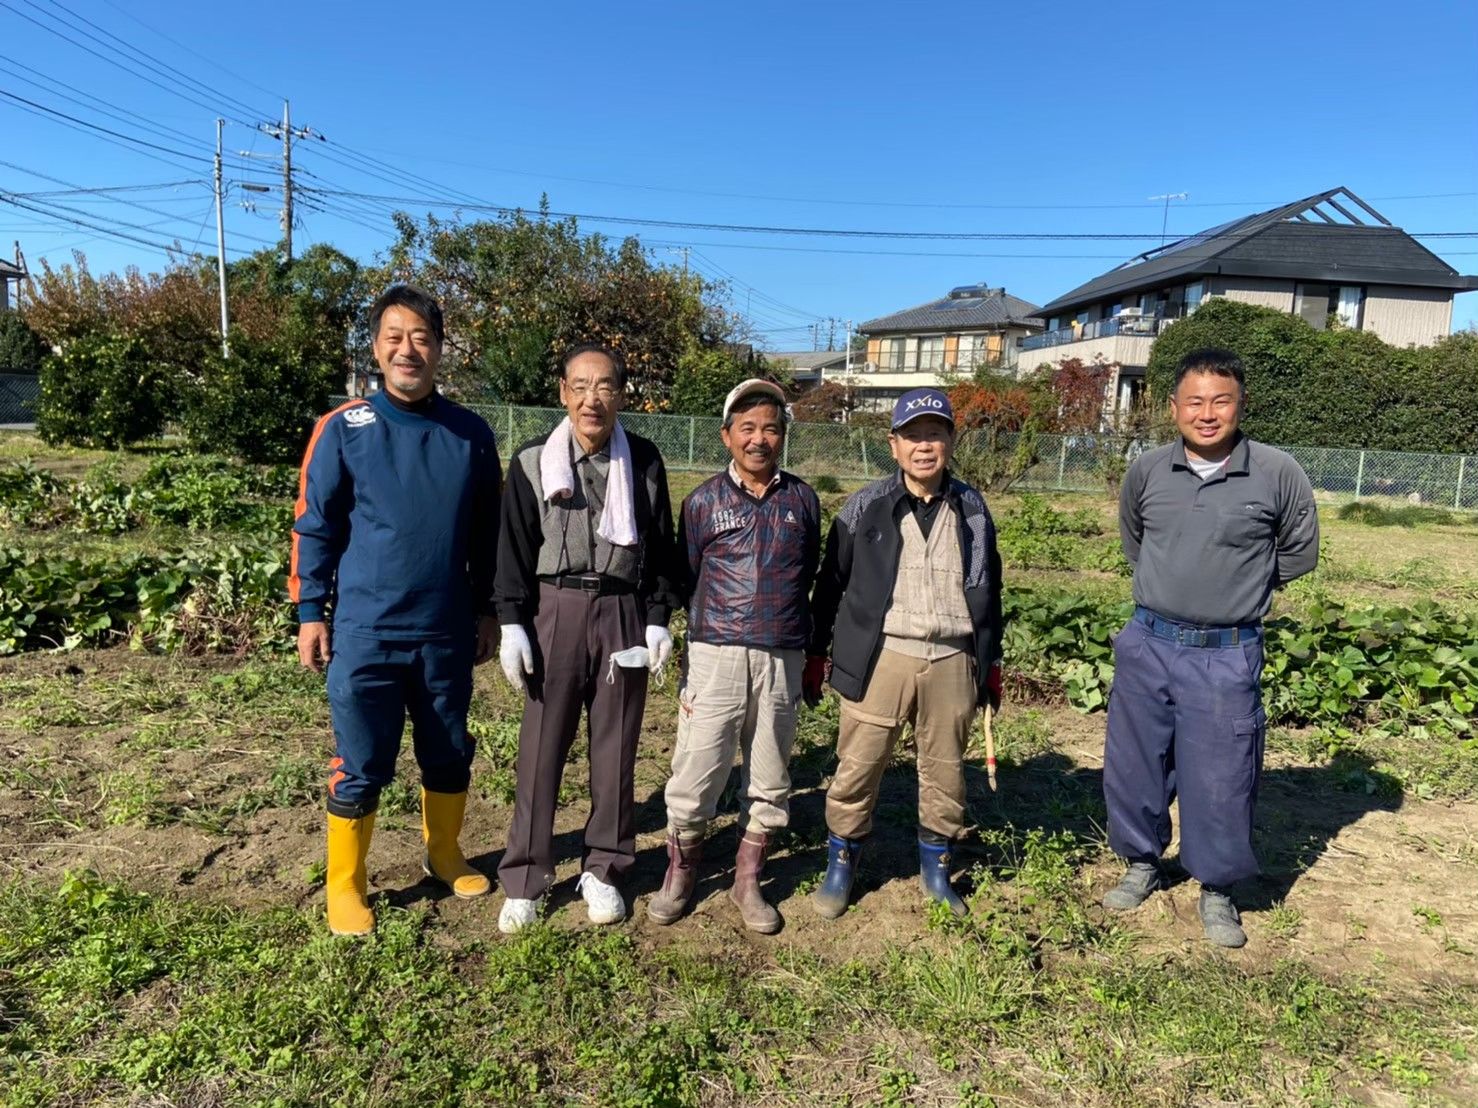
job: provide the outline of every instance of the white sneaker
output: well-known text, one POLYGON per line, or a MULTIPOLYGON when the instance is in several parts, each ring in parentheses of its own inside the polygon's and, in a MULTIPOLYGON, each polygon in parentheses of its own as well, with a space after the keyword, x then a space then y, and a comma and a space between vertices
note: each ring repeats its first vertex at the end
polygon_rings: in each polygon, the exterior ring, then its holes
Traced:
POLYGON ((511 935, 536 922, 543 904, 543 898, 530 899, 507 897, 499 913, 498 924, 501 933, 511 935))
POLYGON ((588 916, 591 922, 598 925, 614 924, 626 918, 626 906, 621 893, 612 885, 602 881, 589 872, 583 872, 576 886, 588 906, 588 916))

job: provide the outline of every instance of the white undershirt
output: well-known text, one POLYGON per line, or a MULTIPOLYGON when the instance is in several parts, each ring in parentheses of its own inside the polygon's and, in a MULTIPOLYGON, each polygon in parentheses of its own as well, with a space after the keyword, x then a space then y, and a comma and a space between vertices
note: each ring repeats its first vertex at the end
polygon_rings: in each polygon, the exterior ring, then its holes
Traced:
POLYGON ((1194 459, 1188 453, 1187 458, 1187 465, 1204 481, 1225 465, 1228 459, 1224 458, 1218 461, 1209 461, 1194 459))

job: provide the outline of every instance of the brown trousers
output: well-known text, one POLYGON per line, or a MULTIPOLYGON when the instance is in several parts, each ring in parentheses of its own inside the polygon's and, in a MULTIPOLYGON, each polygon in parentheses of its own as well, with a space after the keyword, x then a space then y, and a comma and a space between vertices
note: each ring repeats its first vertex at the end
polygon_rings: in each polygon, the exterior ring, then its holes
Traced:
POLYGON ((590 813, 584 829, 583 869, 604 882, 617 884, 635 862, 634 767, 648 684, 647 669, 610 668, 610 654, 645 643, 645 607, 635 595, 600 596, 541 583, 539 607, 534 622, 535 673, 531 676, 519 738, 515 803, 507 848, 497 873, 508 897, 534 899, 543 894, 554 880, 553 825, 562 774, 584 709, 588 718, 590 813))
POLYGON ((863 839, 870 833, 881 782, 904 723, 912 722, 917 750, 919 826, 952 840, 963 834, 965 791, 963 759, 976 706, 977 691, 971 655, 961 652, 933 661, 883 649, 860 702, 842 698, 838 748, 839 765, 826 795, 826 819, 830 832, 849 839, 863 839))

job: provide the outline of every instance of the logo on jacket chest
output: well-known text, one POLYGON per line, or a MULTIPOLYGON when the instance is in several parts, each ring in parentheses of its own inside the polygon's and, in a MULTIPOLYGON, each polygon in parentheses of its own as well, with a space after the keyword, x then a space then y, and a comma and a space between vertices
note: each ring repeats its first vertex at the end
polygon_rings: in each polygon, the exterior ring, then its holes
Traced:
POLYGON ((352 427, 362 427, 376 422, 376 413, 368 405, 351 408, 345 411, 344 416, 345 422, 352 427))
POLYGON ((712 532, 716 534, 720 534, 741 529, 749 525, 749 512, 731 508, 721 508, 716 510, 713 517, 712 532))

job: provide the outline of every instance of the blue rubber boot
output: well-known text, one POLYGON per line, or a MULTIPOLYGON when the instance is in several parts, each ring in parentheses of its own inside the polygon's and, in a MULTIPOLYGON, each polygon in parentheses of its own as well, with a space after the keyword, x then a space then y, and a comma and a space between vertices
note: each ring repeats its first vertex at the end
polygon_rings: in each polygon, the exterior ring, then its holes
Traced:
POLYGON ((962 899, 955 893, 950 884, 950 856, 948 843, 932 843, 920 839, 919 843, 921 884, 927 900, 944 902, 955 915, 964 916, 969 911, 962 899))
POLYGON ((828 864, 826 873, 821 884, 814 892, 811 899, 814 910, 823 918, 834 919, 842 915, 847 909, 863 841, 846 839, 834 834, 828 834, 828 864))

